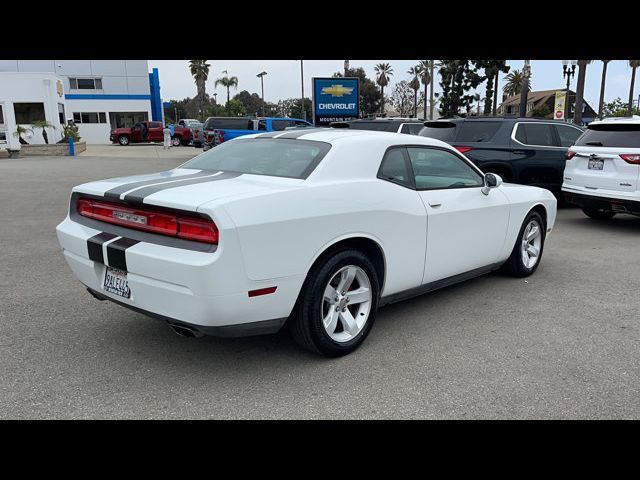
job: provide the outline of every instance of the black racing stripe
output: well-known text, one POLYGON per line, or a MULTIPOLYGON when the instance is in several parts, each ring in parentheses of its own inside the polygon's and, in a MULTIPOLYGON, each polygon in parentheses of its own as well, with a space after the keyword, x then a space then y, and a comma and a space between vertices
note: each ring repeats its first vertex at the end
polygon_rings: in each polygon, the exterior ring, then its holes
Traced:
POLYGON ((126 257, 125 253, 126 249, 140 242, 139 241, 123 237, 107 245, 107 250, 108 266, 127 271, 126 257))
POLYGON ((102 249, 104 243, 117 237, 118 236, 113 234, 104 232, 87 239, 87 246, 89 258, 94 261, 104 264, 103 247, 102 249))
POLYGON ((124 193, 135 188, 142 187, 148 185, 163 183, 184 179, 186 180, 212 174, 209 172, 201 171, 199 172, 185 175, 155 178, 156 179, 135 182, 127 183, 111 189, 105 192, 104 197, 117 200, 124 193))
MULTIPOLYGON (((234 172, 224 172, 219 175, 201 178, 197 178, 189 181, 172 183, 163 185, 157 185, 151 186, 137 190, 125 196, 124 199, 128 204, 143 204, 143 199, 158 192, 170 189, 175 188, 202 183, 206 183, 238 177, 242 173, 234 172)), ((210 175, 214 173, 211 171, 210 175)))
POLYGON ((296 139, 304 135, 315 133, 319 131, 323 131, 327 129, 317 128, 310 128, 306 129, 302 129, 288 132, 277 138, 280 139, 296 139))

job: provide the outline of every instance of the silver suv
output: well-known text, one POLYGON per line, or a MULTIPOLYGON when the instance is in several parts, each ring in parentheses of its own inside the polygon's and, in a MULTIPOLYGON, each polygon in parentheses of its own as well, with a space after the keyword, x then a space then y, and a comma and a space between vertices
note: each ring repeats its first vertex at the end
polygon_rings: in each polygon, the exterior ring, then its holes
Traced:
POLYGON ((567 153, 562 190, 567 201, 580 206, 587 216, 598 219, 608 219, 619 213, 626 213, 640 216, 640 116, 619 118, 607 118, 601 121, 593 121, 567 153))

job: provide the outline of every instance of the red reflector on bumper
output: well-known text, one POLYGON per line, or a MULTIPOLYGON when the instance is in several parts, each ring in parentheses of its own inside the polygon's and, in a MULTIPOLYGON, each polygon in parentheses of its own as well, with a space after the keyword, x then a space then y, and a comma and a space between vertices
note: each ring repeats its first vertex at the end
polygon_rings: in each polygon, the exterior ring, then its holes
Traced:
POLYGON ((251 297, 259 296, 264 295, 271 294, 275 292, 277 288, 277 286, 273 286, 275 287, 270 287, 248 291, 248 296, 251 297))

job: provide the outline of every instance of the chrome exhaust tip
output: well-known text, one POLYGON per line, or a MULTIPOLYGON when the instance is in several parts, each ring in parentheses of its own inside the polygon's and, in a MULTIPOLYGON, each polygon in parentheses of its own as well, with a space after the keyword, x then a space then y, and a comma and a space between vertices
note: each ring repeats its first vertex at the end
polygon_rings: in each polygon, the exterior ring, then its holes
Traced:
POLYGON ((172 330, 178 335, 183 336, 181 337, 198 338, 204 336, 202 333, 195 329, 185 325, 173 324, 169 324, 172 330))

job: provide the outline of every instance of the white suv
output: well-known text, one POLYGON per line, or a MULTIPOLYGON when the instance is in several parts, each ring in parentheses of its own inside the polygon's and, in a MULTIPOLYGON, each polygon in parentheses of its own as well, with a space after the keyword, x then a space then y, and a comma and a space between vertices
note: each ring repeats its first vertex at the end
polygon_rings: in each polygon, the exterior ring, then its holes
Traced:
POLYGON ((612 218, 616 213, 626 213, 640 216, 640 116, 619 118, 607 118, 601 121, 592 122, 567 153, 562 190, 567 201, 582 207, 583 212, 591 218, 602 219, 612 218))

